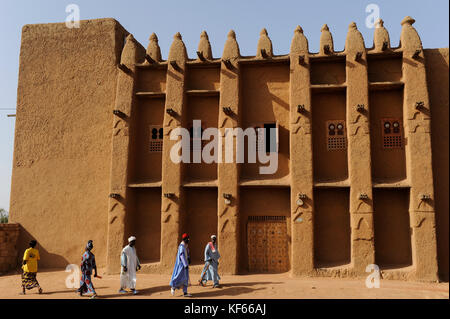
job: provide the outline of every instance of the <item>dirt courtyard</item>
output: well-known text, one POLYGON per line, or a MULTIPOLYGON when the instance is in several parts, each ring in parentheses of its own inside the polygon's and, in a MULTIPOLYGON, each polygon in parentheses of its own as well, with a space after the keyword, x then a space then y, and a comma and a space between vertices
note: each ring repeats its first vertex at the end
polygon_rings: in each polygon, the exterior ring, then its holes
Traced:
MULTIPOLYGON (((365 280, 320 278, 290 278, 288 273, 283 274, 262 274, 231 276, 222 276, 221 284, 223 288, 212 288, 211 283, 205 287, 197 286, 198 274, 191 274, 191 284, 189 291, 194 299, 200 298, 279 299, 297 299, 348 298, 352 299, 363 298, 377 299, 375 298, 400 299, 406 298, 421 299, 449 299, 449 283, 422 283, 381 280, 380 288, 366 288, 365 280)), ((62 270, 47 270, 38 273, 37 279, 44 291, 42 295, 37 294, 37 288, 27 292, 25 296, 19 294, 21 290, 21 274, 13 274, 0 276, 0 299, 27 299, 31 298, 46 299, 63 299, 84 298, 75 293, 75 288, 66 289, 66 280, 70 273, 62 270)), ((183 298, 181 290, 177 290, 176 295, 171 297, 169 283, 170 275, 137 274, 137 285, 138 295, 124 294, 119 294, 119 275, 102 275, 103 271, 99 270, 102 279, 93 278, 94 285, 99 298, 150 298, 154 299, 169 298, 183 298)))

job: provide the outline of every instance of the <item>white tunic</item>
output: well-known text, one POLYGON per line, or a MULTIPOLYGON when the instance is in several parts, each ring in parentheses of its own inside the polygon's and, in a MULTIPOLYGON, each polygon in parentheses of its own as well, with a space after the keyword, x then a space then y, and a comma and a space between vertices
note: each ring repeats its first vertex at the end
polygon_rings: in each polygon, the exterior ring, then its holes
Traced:
POLYGON ((140 266, 139 260, 137 256, 135 247, 131 247, 128 245, 123 248, 121 255, 121 269, 120 280, 121 288, 126 288, 135 289, 136 285, 136 269, 139 264, 140 266), (123 266, 127 266, 127 270, 125 273, 123 270, 123 266))

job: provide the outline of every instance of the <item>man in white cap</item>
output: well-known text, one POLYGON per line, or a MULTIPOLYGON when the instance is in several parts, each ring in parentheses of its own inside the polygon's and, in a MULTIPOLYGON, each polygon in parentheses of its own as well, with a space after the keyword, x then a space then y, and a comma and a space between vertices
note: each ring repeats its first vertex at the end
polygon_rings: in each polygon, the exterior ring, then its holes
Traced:
POLYGON ((199 281, 199 285, 205 286, 208 280, 213 280, 213 288, 219 288, 219 283, 220 277, 218 274, 218 264, 219 266, 218 259, 221 257, 217 248, 217 239, 216 235, 211 235, 211 241, 206 245, 204 254, 205 256, 205 265, 201 274, 201 278, 199 281))
POLYGON ((124 289, 129 288, 133 294, 137 294, 136 285, 136 271, 140 270, 141 268, 139 260, 137 256, 135 247, 136 237, 132 236, 128 238, 129 244, 123 248, 121 255, 121 261, 120 288, 119 293, 124 293, 128 292, 124 289))

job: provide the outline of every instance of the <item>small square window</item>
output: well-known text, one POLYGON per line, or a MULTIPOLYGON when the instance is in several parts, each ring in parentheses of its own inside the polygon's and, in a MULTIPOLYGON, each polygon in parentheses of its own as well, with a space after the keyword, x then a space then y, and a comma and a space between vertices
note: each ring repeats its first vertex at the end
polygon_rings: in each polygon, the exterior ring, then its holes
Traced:
POLYGON ((403 135, 402 118, 382 118, 381 121, 381 127, 383 142, 383 148, 388 149, 399 149, 403 148, 403 135))
POLYGON ((155 126, 153 125, 149 127, 150 133, 150 144, 149 151, 152 152, 162 152, 163 142, 163 128, 160 126, 155 126))
POLYGON ((326 122, 326 127, 327 149, 328 151, 341 150, 347 150, 346 129, 345 120, 331 120, 326 122))

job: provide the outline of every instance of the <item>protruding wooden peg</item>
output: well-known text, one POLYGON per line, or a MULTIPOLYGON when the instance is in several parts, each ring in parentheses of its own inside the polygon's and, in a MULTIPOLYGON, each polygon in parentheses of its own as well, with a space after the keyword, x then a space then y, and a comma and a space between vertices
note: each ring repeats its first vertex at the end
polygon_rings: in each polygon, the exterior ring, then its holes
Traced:
POLYGON ((358 198, 361 200, 365 200, 369 198, 367 194, 365 193, 360 193, 358 198))
POLYGON ((357 61, 361 60, 362 56, 363 56, 363 52, 359 51, 355 54, 355 61, 357 61))
POLYGON ((222 60, 222 61, 226 67, 227 69, 232 70, 233 68, 233 66, 230 60, 228 59, 224 59, 226 60, 222 60))
POLYGON ((301 65, 305 65, 306 64, 305 57, 304 55, 299 55, 298 59, 298 63, 301 65))
POLYGON ((357 107, 357 111, 361 113, 365 111, 365 107, 364 104, 358 104, 357 107))
POLYGON ((234 114, 233 113, 233 112, 231 108, 232 107, 223 107, 222 109, 225 114, 228 115, 234 114))
POLYGON ((382 47, 382 51, 386 51, 388 48, 388 42, 386 41, 384 41, 382 47))
POLYGON ((197 55, 201 61, 205 62, 206 61, 205 57, 204 57, 202 52, 198 51, 196 51, 197 55))
POLYGON ((146 54, 145 57, 146 60, 151 64, 155 63, 156 62, 153 58, 152 59, 150 55, 146 54))
POLYGON ((425 106, 424 102, 423 101, 419 101, 415 103, 415 106, 416 110, 420 110, 424 108, 425 106))
POLYGON ((123 71, 123 72, 128 74, 132 72, 131 69, 128 68, 125 64, 121 63, 118 66, 119 69, 123 71))
POLYGON ((167 108, 166 113, 172 116, 174 116, 176 114, 175 110, 174 110, 171 108, 167 108))
POLYGON ((330 46, 328 45, 324 45, 323 48, 324 53, 326 54, 330 54, 330 46))
POLYGON ((175 60, 171 60, 173 61, 170 61, 171 66, 176 70, 179 71, 182 69, 180 67, 175 60))
POLYGON ((231 199, 232 197, 232 195, 227 193, 223 193, 223 197, 226 199, 231 199))
POLYGON ((423 51, 419 49, 415 51, 412 56, 413 59, 418 59, 420 57, 420 53, 423 51))
POLYGON ((262 57, 264 58, 268 58, 268 56, 265 49, 261 49, 260 52, 262 57))
POLYGON ((113 114, 119 117, 120 118, 124 119, 127 118, 127 115, 121 111, 116 109, 114 111, 113 109, 113 114))
POLYGON ((297 108, 297 112, 299 113, 303 113, 305 112, 305 108, 304 104, 300 104, 302 105, 298 105, 297 108))

